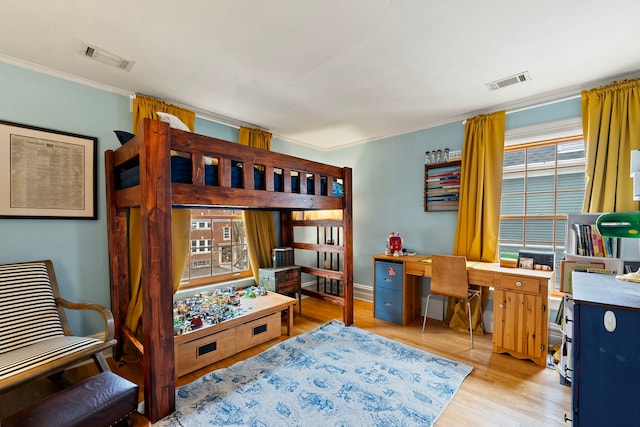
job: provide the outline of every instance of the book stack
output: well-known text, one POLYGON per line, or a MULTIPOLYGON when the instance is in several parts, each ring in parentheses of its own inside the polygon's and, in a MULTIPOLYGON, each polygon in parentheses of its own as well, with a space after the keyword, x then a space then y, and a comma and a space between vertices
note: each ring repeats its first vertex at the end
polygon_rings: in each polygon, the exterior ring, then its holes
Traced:
POLYGON ((294 265, 294 253, 293 248, 289 247, 279 247, 272 250, 273 267, 275 268, 294 265))
POLYGON ((426 178, 428 195, 427 198, 428 202, 457 202, 459 198, 460 177, 461 173, 459 166, 447 167, 439 168, 437 173, 429 173, 427 179, 426 178))
POLYGON ((617 238, 611 237, 603 237, 599 232, 595 224, 583 224, 573 223, 572 227, 575 234, 575 251, 576 255, 587 256, 617 258, 617 249, 618 245, 617 238))

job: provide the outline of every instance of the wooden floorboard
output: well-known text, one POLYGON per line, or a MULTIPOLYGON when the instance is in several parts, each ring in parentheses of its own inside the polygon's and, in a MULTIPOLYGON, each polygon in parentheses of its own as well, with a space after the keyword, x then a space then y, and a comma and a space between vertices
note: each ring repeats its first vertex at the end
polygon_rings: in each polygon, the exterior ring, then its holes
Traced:
MULTIPOLYGON (((399 325, 374 318, 372 303, 355 300, 354 325, 361 328, 447 358, 467 363, 474 368, 439 419, 435 426, 565 426, 564 417, 570 410, 571 392, 569 387, 560 384, 558 373, 553 369, 539 367, 530 361, 516 359, 508 355, 491 353, 491 335, 474 336, 475 348, 470 350, 469 335, 442 326, 441 322, 429 319, 425 333, 421 332, 421 320, 417 320, 406 326, 399 325)), ((293 335, 304 333, 330 320, 342 318, 342 308, 320 300, 305 297, 302 302, 302 315, 295 309, 293 335)), ((213 370, 226 367, 259 353, 278 342, 289 338, 284 336, 253 348, 178 379, 177 385, 181 386, 213 370)), ((112 369, 124 377, 142 385, 142 371, 138 363, 116 364, 109 358, 112 369)), ((26 405, 28 399, 17 390, 9 396, 0 395, 4 405, 11 402, 14 408, 26 405)), ((92 374, 93 366, 86 364, 83 368, 72 370, 69 374, 73 379, 92 374)), ((149 422, 142 416, 135 416, 133 426, 146 426, 149 422)), ((47 392, 34 393, 35 384, 25 388, 27 395, 40 395, 47 392)), ((283 323, 283 334, 286 329, 283 323)))

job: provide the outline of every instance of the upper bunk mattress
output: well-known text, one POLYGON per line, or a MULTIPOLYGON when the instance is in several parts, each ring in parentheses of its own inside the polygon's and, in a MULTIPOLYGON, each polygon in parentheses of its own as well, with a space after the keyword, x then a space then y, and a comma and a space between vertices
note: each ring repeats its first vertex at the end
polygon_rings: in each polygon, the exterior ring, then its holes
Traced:
MULTIPOLYGON (((171 156, 171 181, 174 183, 192 184, 191 159, 179 156, 171 156)), ((132 187, 140 184, 140 173, 139 164, 125 170, 120 171, 118 175, 119 181, 117 184, 117 189, 122 189, 132 187)), ((205 164, 205 185, 210 186, 218 186, 218 165, 212 164, 205 164)), ((243 188, 242 163, 236 163, 232 165, 231 184, 231 188, 243 188)), ((254 189, 259 190, 266 190, 265 177, 265 172, 256 167, 254 170, 254 189)), ((281 173, 274 172, 274 191, 280 192, 284 192, 284 181, 281 173)), ((332 187, 332 197, 344 197, 344 192, 342 183, 334 179, 332 187)), ((291 187, 293 193, 300 193, 300 177, 297 175, 291 175, 291 187)), ((306 194, 314 194, 314 187, 313 177, 306 178, 306 194)), ((326 196, 327 190, 326 177, 321 177, 321 195, 326 196)))

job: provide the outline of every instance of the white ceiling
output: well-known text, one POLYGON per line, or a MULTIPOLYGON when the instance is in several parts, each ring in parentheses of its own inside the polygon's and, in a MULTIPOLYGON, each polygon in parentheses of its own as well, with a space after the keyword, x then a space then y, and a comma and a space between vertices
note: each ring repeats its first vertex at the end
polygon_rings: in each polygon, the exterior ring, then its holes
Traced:
POLYGON ((636 0, 605 1, 583 0, 516 1, 512 0, 463 1, 391 0, 171 0, 24 0, 3 2, 0 30, 0 59, 118 92, 146 94, 191 108, 201 116, 233 124, 246 124, 266 129, 283 139, 323 149, 328 149, 423 129, 503 108, 512 109, 578 94, 580 90, 616 79, 638 75, 640 68, 640 2, 636 0), (136 62, 131 73, 99 63, 79 54, 84 42, 136 62), (533 80, 490 92, 484 84, 528 70, 533 80))

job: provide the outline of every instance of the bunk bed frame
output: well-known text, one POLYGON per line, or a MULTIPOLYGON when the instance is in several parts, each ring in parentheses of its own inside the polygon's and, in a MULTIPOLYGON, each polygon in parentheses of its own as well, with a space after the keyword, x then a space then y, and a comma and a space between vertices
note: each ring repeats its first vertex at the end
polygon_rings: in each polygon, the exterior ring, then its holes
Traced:
POLYGON ((353 281, 352 170, 347 167, 341 168, 170 128, 167 123, 145 119, 135 137, 117 149, 105 151, 107 199, 107 220, 111 289, 111 308, 114 315, 115 335, 118 342, 114 355, 116 361, 121 358, 124 339, 129 340, 139 352, 144 374, 145 415, 153 423, 173 412, 175 408, 175 363, 173 317, 171 218, 172 208, 211 207, 281 211, 281 240, 283 245, 299 249, 337 253, 343 257, 342 272, 302 266, 302 272, 343 281, 343 295, 339 296, 309 290, 303 293, 343 306, 343 321, 347 326, 353 324, 353 281), (141 283, 143 299, 142 329, 138 337, 124 325, 130 297, 127 212, 134 207, 140 207, 142 226, 142 272, 141 283), (344 236, 342 246, 302 243, 295 243, 294 226, 342 226, 344 236), (171 180, 171 150, 191 155, 191 183, 176 183, 171 180), (342 220, 294 220, 292 211, 342 210, 342 220), (119 173, 134 166, 139 166, 139 185, 120 189, 119 173), (217 186, 205 185, 205 158, 218 159, 217 186), (312 176, 313 190, 308 192, 305 184, 293 189, 290 177, 297 172, 301 177, 312 176), (232 188, 231 169, 238 162, 242 163, 242 188, 232 188), (264 189, 254 189, 254 165, 265 171, 264 189), (332 197, 332 183, 335 178, 342 182, 344 192, 342 197, 332 197), (274 191, 274 170, 282 173, 283 191, 274 191), (326 185, 326 192, 321 192, 321 177, 326 185))

